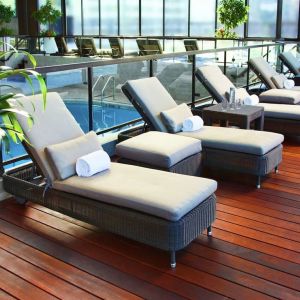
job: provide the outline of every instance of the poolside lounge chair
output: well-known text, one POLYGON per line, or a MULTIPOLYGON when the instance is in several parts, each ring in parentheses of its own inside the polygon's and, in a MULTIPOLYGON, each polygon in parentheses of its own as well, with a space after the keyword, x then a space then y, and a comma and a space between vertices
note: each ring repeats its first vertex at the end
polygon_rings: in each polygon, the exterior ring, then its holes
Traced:
POLYGON ((110 37, 109 40, 110 45, 112 52, 112 57, 115 58, 119 58, 124 56, 125 55, 132 56, 136 56, 138 55, 137 51, 129 50, 124 50, 124 48, 119 37, 110 37))
POLYGON ((283 82, 285 78, 284 74, 277 73, 275 69, 271 66, 268 63, 263 57, 254 57, 256 58, 251 58, 248 62, 249 66, 254 72, 261 80, 266 86, 269 89, 278 89, 285 90, 286 94, 292 93, 296 91, 300 92, 300 87, 296 86, 293 88, 289 90, 287 90, 283 88, 283 82))
MULTIPOLYGON (((271 103, 259 103, 259 106, 264 106, 264 129, 268 131, 272 131, 284 134, 293 135, 300 135, 300 106, 298 105, 279 104, 271 103)), ((227 94, 230 88, 235 87, 232 82, 228 79, 217 65, 212 65, 208 66, 204 66, 197 69, 195 74, 197 79, 200 81, 216 101, 220 103, 227 98, 226 92, 227 94)), ((272 97, 274 90, 269 90, 260 94, 259 98, 265 98, 272 97)), ((243 98, 249 95, 246 89, 240 88, 237 93, 242 93, 243 98)), ((299 96, 299 102, 300 100, 300 94, 299 96)))
POLYGON ((26 118, 18 116, 19 121, 30 144, 26 147, 42 173, 42 176, 38 176, 34 167, 5 173, 3 177, 3 184, 6 191, 25 200, 36 202, 49 208, 90 223, 122 236, 171 252, 171 265, 175 267, 175 252, 188 244, 207 228, 210 235, 211 225, 215 217, 215 191, 218 183, 209 179, 166 172, 117 163, 111 163, 111 168, 90 177, 80 177, 73 174, 73 162, 69 159, 83 150, 91 148, 91 140, 93 148, 100 149, 100 145, 96 134, 92 132, 85 135, 57 93, 48 93, 46 110, 44 111, 40 95, 20 99, 23 108, 32 114, 35 121, 33 127, 29 128, 26 118), (50 160, 46 152, 50 145, 57 150, 57 158, 50 160), (59 176, 68 177, 60 180, 59 176), (36 105, 34 110, 32 104, 36 105))
POLYGON ((72 56, 78 54, 78 51, 74 50, 69 50, 68 46, 64 37, 60 36, 55 36, 55 40, 58 51, 57 53, 58 55, 67 56, 72 56))
POLYGON ((111 55, 112 53, 110 49, 97 49, 93 38, 81 37, 76 37, 75 39, 75 43, 78 49, 79 55, 84 56, 94 56, 99 55, 97 56, 107 55, 111 55))
POLYGON ((283 63, 289 70, 292 73, 296 76, 296 75, 300 75, 300 63, 296 57, 290 52, 283 52, 279 54, 279 57, 283 63))
MULTIPOLYGON (((267 174, 272 170, 277 168, 282 159, 282 148, 283 136, 280 134, 250 130, 208 126, 204 126, 202 129, 192 132, 178 132, 177 134, 196 138, 201 140, 202 144, 202 150, 203 164, 208 167, 236 171, 251 174, 257 176, 257 187, 260 188, 260 181, 261 177, 267 174)), ((161 112, 176 108, 178 105, 156 77, 128 81, 121 87, 124 93, 139 112, 151 129, 164 132, 169 132, 161 116, 161 112)))
POLYGON ((146 55, 163 54, 163 50, 161 46, 160 42, 158 39, 154 39, 138 38, 136 40, 139 50, 139 55, 143 56, 146 55))

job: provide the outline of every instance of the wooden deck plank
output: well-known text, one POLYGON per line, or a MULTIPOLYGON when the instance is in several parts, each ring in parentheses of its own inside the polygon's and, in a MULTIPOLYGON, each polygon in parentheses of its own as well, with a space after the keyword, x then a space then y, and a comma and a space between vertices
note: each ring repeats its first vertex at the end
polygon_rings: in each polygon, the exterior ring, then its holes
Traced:
POLYGON ((97 278, 72 266, 27 245, 10 237, 0 233, 0 247, 10 253, 52 274, 79 288, 81 288, 90 293, 100 298, 107 299, 129 299, 136 300, 140 298, 115 286, 97 278))
POLYGON ((4 290, 0 289, 0 300, 12 300, 16 299, 16 298, 10 295, 6 292, 4 290))
MULTIPOLYGON (((196 295, 203 294, 206 299, 225 299, 217 294, 180 280, 169 280, 172 276, 168 274, 172 272, 166 263, 169 260, 167 255, 163 254, 166 272, 161 273, 136 262, 124 259, 124 257, 118 256, 114 253, 96 248, 91 245, 87 246, 86 242, 78 241, 64 233, 34 221, 27 218, 23 218, 8 211, 4 212, 0 211, 0 231, 15 238, 23 241, 25 236, 28 238, 24 241, 32 243, 32 233, 36 233, 34 237, 37 241, 34 247, 39 247, 44 246, 42 251, 46 252, 51 251, 51 254, 56 257, 63 255, 63 260, 69 262, 70 258, 76 257, 76 260, 72 260, 72 265, 76 266, 79 260, 81 268, 92 274, 97 275, 116 285, 126 287, 127 290, 133 291, 138 295, 142 297, 147 298, 179 299, 183 296, 193 299, 196 295), (22 235, 15 232, 16 228, 11 228, 11 223, 20 227, 19 231, 22 231, 22 235), (155 285, 149 283, 155 278, 155 285), (144 281, 148 278, 150 282, 144 281)), ((157 251, 161 254, 157 249, 151 249, 151 251, 157 251)))
POLYGON ((28 282, 15 275, 1 267, 0 268, 0 288, 2 289, 14 297, 19 299, 30 300, 48 300, 59 299, 49 294, 28 282))
POLYGON ((1 267, 21 278, 31 283, 47 293, 52 295, 56 297, 68 300, 79 299, 95 300, 100 298, 96 297, 85 291, 68 283, 49 273, 31 264, 0 248, 0 263, 1 267))

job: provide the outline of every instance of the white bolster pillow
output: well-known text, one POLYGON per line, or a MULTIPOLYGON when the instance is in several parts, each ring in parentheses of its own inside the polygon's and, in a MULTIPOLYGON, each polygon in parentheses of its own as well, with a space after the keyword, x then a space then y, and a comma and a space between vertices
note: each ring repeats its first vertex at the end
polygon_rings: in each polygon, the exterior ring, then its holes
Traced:
POLYGON ((197 116, 187 117, 183 122, 183 126, 182 131, 188 132, 189 131, 195 131, 201 129, 203 126, 204 125, 203 120, 201 117, 197 116))
POLYGON ((258 104, 259 103, 259 99, 257 95, 253 95, 246 97, 244 100, 244 104, 247 105, 252 105, 254 106, 258 104))
POLYGON ((76 172, 78 176, 87 177, 89 177, 99 172, 109 169, 111 163, 109 155, 103 150, 98 150, 96 151, 88 154, 81 157, 77 159, 76 164, 76 172))

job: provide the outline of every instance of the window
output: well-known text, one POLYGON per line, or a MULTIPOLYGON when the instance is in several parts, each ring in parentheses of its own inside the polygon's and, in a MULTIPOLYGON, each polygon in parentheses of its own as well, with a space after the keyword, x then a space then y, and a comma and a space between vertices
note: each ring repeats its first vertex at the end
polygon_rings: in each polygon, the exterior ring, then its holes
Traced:
POLYGON ((163 0, 142 0, 141 15, 142 27, 141 29, 142 35, 163 35, 163 0))
MULTIPOLYGON (((61 34, 62 32, 62 22, 61 17, 59 17, 56 22, 53 26, 53 28, 52 28, 57 34, 61 34)), ((54 7, 60 11, 61 11, 61 0, 53 0, 52 2, 54 7)), ((38 7, 40 8, 41 6, 46 4, 46 0, 38 0, 38 7)), ((49 29, 48 27, 50 26, 46 25, 42 25, 41 23, 40 28, 40 29, 45 30, 49 29)), ((13 2, 15 1, 10 1, 13 2)))
POLYGON ((121 1, 120 2, 120 34, 127 35, 138 35, 139 33, 139 0, 123 0, 121 1))
POLYGON ((16 13, 16 0, 5 0, 5 3, 3 0, 3 4, 4 4, 11 7, 16 13))
POLYGON ((299 0, 283 0, 282 21, 282 27, 281 36, 287 38, 297 38, 298 34, 298 28, 299 8, 299 4, 300 6, 299 0))
POLYGON ((101 34, 104 35, 118 35, 118 0, 101 0, 101 14, 100 18, 101 22, 101 34))
POLYGON ((248 31, 248 37, 276 37, 276 29, 277 7, 277 0, 259 0, 261 1, 254 0, 250 0, 249 3, 250 8, 249 12, 248 31))
POLYGON ((90 1, 85 1, 83 7, 83 34, 86 35, 99 35, 99 1, 97 0, 88 0, 90 1))
POLYGON ((190 15, 190 34, 193 36, 214 36, 215 32, 215 19, 216 5, 216 1, 206 0, 191 0, 190 15))
POLYGON ((67 34, 70 35, 82 35, 82 24, 81 17, 82 13, 81 6, 81 1, 77 1, 77 5, 74 5, 74 1, 72 0, 66 0, 66 24, 67 34))
POLYGON ((188 35, 188 0, 175 1, 173 0, 165 0, 165 34, 170 36, 175 35, 188 35))

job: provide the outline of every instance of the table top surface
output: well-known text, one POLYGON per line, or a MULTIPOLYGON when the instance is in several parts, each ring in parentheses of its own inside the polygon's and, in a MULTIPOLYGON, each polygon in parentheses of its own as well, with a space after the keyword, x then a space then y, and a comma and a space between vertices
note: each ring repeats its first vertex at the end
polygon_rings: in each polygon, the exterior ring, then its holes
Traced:
POLYGON ((203 109, 203 112, 207 111, 208 112, 212 112, 228 114, 235 115, 247 116, 261 111, 262 113, 264 109, 262 106, 258 106, 242 105, 243 106, 239 109, 231 109, 227 108, 227 110, 222 110, 222 108, 221 104, 215 104, 217 105, 210 106, 203 109))

